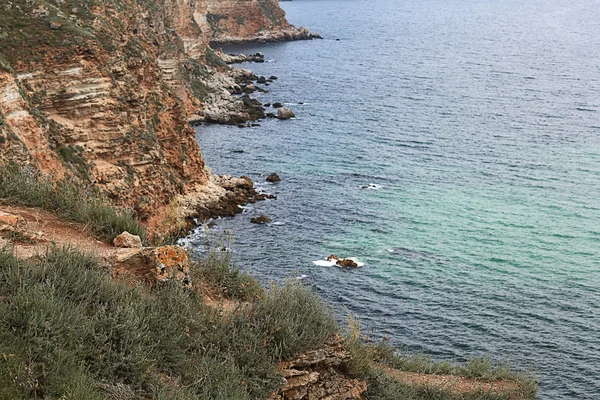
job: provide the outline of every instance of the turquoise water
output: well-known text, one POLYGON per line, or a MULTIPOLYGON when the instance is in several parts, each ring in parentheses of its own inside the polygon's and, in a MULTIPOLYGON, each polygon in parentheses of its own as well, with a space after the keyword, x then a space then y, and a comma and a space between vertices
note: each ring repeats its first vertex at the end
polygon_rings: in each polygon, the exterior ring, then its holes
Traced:
MULTIPOLYGON (((270 63, 245 65, 259 74, 279 76, 267 94, 256 96, 265 102, 282 101, 290 104, 299 118, 291 121, 266 121, 252 130, 221 126, 200 126, 197 131, 204 157, 215 172, 249 175, 259 186, 278 195, 278 200, 258 203, 233 219, 219 221, 218 229, 229 228, 236 233, 236 259, 268 280, 300 274, 332 303, 349 307, 380 337, 389 330, 395 344, 420 349, 437 357, 462 360, 482 353, 539 371, 542 399, 600 399, 600 199, 600 9, 595 1, 495 1, 296 0, 282 4, 293 24, 310 26, 327 40, 237 47, 231 51, 263 51, 270 63), (356 257, 367 264, 362 269, 347 271, 312 264, 332 253, 356 257), (248 220, 264 211, 275 223, 265 226, 251 225, 248 220), (270 172, 279 172, 283 181, 275 186, 263 181, 270 172)), ((200 247, 202 239, 193 235, 191 240, 200 247)))

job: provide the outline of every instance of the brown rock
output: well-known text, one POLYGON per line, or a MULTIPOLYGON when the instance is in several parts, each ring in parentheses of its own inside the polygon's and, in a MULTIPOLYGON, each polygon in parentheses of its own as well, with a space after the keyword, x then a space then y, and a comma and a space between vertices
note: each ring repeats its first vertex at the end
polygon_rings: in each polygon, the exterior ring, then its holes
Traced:
POLYGON ((271 222, 271 219, 267 216, 263 214, 262 214, 258 217, 256 217, 251 219, 251 223, 260 224, 265 224, 271 222))
POLYGON ((281 120, 285 120, 290 119, 295 117, 295 116, 294 112, 291 109, 284 107, 280 108, 279 108, 277 116, 277 118, 281 120))
POLYGON ((50 24, 50 28, 53 30, 57 30, 61 28, 62 26, 62 24, 58 22, 54 21, 53 20, 50 24))
POLYGON ((269 175, 266 180, 269 182, 273 183, 280 182, 281 180, 281 179, 277 173, 273 173, 269 175))
POLYGON ((153 285, 157 283, 172 280, 183 283, 186 286, 191 286, 189 272, 190 264, 187 254, 183 248, 176 246, 162 246, 164 247, 133 249, 121 249, 112 257, 113 271, 113 275, 117 277, 122 276, 128 278, 133 278, 150 282, 153 285))
POLYGON ((13 227, 20 227, 24 225, 26 225, 26 220, 20 216, 11 214, 1 211, 0 212, 0 225, 7 225, 13 227))
POLYGON ((130 234, 130 233, 126 231, 116 237, 113 241, 114 247, 129 248, 142 248, 142 242, 140 236, 130 234))
POLYGON ((344 268, 354 268, 358 267, 358 264, 354 261, 350 259, 339 259, 336 261, 336 265, 337 265, 344 268))

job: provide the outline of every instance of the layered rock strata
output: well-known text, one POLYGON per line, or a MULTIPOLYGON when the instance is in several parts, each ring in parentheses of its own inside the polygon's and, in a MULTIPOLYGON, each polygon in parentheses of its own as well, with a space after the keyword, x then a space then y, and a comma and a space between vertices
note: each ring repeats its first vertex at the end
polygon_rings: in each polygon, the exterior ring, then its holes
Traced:
POLYGON ((340 336, 335 336, 328 339, 321 348, 303 353, 279 365, 278 369, 284 380, 284 385, 267 400, 318 400, 333 399, 340 400, 361 399, 363 394, 367 389, 366 382, 351 378, 344 373, 345 365, 350 359, 350 354, 345 350, 340 336))

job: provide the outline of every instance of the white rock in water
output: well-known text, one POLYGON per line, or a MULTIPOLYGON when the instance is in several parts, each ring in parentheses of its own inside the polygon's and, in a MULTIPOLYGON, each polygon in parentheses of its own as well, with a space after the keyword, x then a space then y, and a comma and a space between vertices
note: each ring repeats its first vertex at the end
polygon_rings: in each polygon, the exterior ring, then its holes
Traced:
POLYGON ((281 120, 286 120, 295 117, 295 115, 294 113, 291 109, 283 107, 279 109, 278 112, 277 118, 281 120))

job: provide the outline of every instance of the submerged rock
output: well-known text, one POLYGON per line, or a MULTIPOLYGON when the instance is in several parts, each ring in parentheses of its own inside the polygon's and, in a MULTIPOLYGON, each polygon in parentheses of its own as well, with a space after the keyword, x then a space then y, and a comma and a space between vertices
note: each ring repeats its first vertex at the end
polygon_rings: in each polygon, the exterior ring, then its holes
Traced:
POLYGON ((258 217, 252 218, 250 222, 252 223, 259 224, 265 224, 271 222, 271 219, 267 216, 263 214, 262 214, 258 217))
POLYGON ((272 173, 265 179, 269 182, 274 183, 281 181, 281 179, 277 173, 272 173))
POLYGON ((276 102, 272 104, 273 108, 279 108, 283 107, 283 104, 279 102, 276 102))

